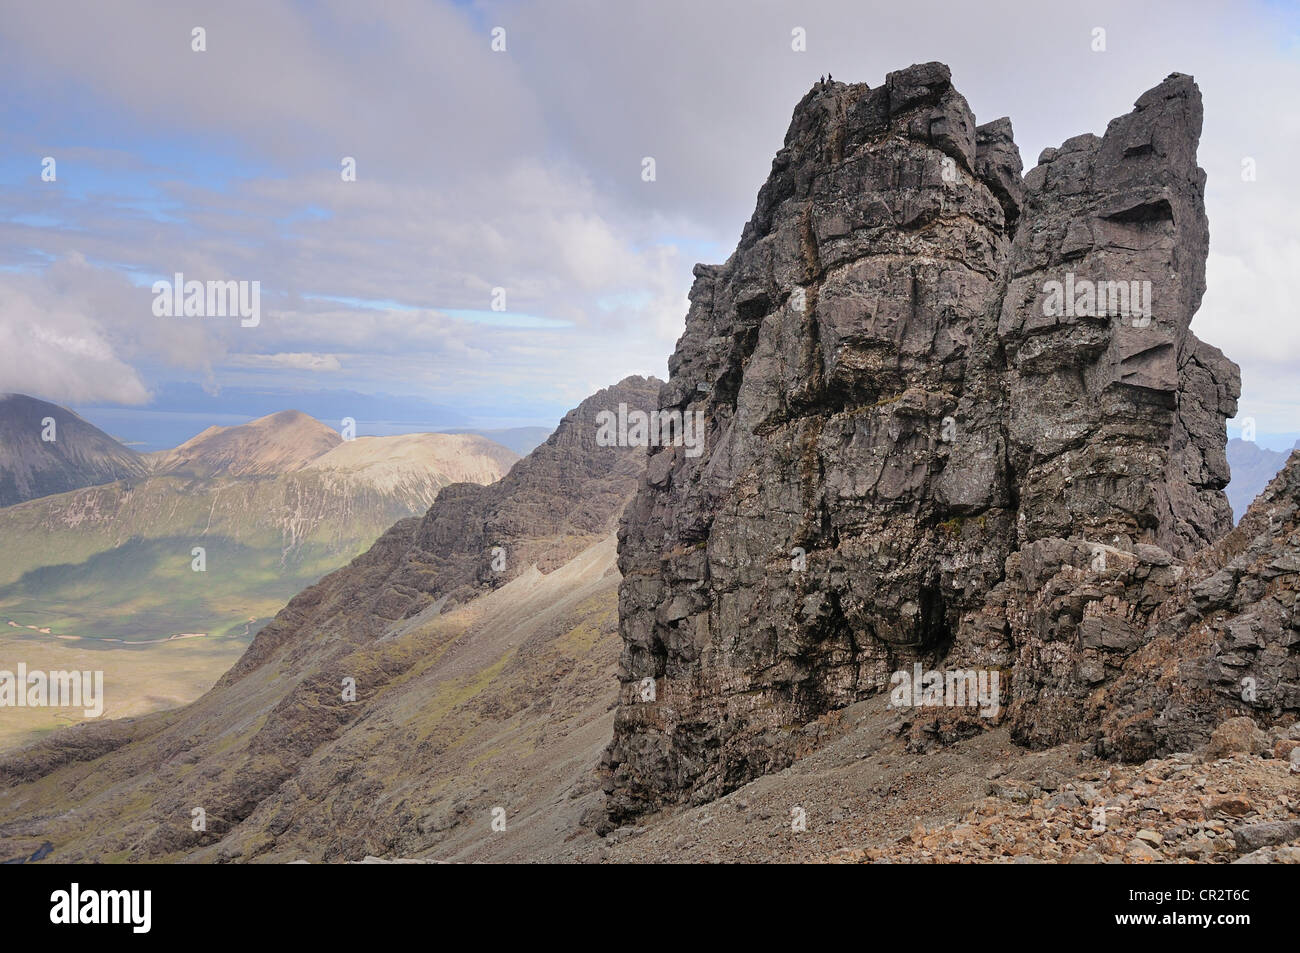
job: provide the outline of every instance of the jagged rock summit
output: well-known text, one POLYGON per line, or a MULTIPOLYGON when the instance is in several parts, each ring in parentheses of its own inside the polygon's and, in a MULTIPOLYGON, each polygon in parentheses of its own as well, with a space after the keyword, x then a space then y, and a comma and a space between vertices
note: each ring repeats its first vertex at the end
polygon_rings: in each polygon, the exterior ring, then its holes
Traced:
POLYGON ((1208 232, 1196 149, 1202 122, 1201 94, 1190 76, 1172 74, 1106 128, 1047 150, 1025 177, 1008 119, 979 124, 942 63, 929 63, 890 73, 883 85, 820 83, 800 102, 735 253, 721 266, 696 266, 687 320, 659 400, 662 409, 704 412, 707 449, 694 458, 673 447, 652 448, 646 476, 621 532, 621 691, 613 741, 604 760, 611 824, 677 801, 704 801, 790 762, 806 743, 805 726, 828 712, 886 689, 894 671, 945 664, 1003 671, 1003 710, 1019 740, 1043 744, 1090 736, 1103 714, 1084 717, 1084 705, 1146 638, 1142 623, 1176 587, 1184 561, 1231 528, 1224 444, 1239 389, 1238 367, 1188 330, 1204 291, 1208 232), (1089 589, 1087 574, 1107 561, 1129 573, 1125 588, 1089 589))

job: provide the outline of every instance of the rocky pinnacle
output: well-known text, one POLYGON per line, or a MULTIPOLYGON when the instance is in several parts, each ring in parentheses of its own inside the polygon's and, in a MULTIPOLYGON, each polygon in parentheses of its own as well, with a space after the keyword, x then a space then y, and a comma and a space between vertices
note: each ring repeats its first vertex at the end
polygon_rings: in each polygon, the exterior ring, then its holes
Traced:
POLYGON ((1231 529, 1224 421, 1235 413, 1239 369, 1188 329, 1204 290, 1208 232, 1196 149, 1203 117, 1199 89, 1188 75, 1172 74, 1099 136, 1081 135, 1045 152, 1026 176, 1006 118, 979 125, 942 64, 928 62, 887 75, 884 85, 821 83, 801 100, 735 252, 720 266, 697 265, 686 322, 659 399, 661 409, 704 412, 708 446, 695 458, 674 447, 655 448, 620 535, 621 690, 614 737, 603 764, 610 817, 617 821, 675 802, 707 800, 791 761, 806 746, 805 726, 829 712, 888 688, 892 673, 920 664, 996 667, 1006 672, 1013 729, 1023 741, 1048 743, 1088 735, 1080 701, 1116 670, 1096 662, 1097 681, 1079 675, 1078 643, 1088 597, 1078 594, 1052 638, 1070 649, 1032 652, 1025 617, 1029 563, 1050 575, 1065 564, 1141 563, 1149 604, 1126 620, 1140 646, 1145 618, 1175 584, 1181 562, 1231 529))

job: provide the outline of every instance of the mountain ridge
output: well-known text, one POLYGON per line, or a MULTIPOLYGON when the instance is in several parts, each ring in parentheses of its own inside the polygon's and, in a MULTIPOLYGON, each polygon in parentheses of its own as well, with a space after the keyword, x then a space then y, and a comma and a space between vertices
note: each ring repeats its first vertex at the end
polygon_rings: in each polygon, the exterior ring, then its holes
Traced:
MULTIPOLYGON (((456 777, 439 766, 473 730, 483 758, 501 758, 493 732, 532 706, 539 688, 558 730, 592 731, 609 720, 607 687, 614 663, 614 530, 643 466, 644 447, 601 445, 599 415, 622 404, 645 410, 652 405, 661 382, 635 376, 596 393, 567 414, 550 438, 491 487, 460 483, 447 487, 424 516, 399 520, 359 557, 293 597, 211 690, 186 707, 132 719, 83 723, 0 758, 0 837, 46 836, 55 846, 50 860, 131 859, 256 860, 308 855, 358 860, 387 843, 431 844, 452 826, 437 818, 463 815, 445 789, 456 777), (59 790, 75 777, 77 810, 35 820, 29 798, 59 790), (386 773, 384 782, 338 767, 340 759, 367 749, 386 773), (321 811, 347 813, 349 830, 320 845, 314 833, 325 820, 321 811), (194 832, 188 820, 194 804, 206 806, 208 830, 194 832), (401 780, 401 773, 418 759, 430 783, 401 780), (424 678, 436 679, 446 690, 431 698, 420 689, 424 678), (380 716, 391 725, 384 733, 369 730, 380 716), (356 686, 355 701, 346 697, 346 679, 356 686)), ((580 783, 583 811, 600 799, 590 767, 605 736, 598 731, 579 749, 566 749, 565 763, 584 750, 562 784, 580 783)))
MULTIPOLYGON (((209 428, 165 461, 150 460, 131 477, 38 497, 0 509, 0 662, 24 659, 31 668, 56 667, 74 656, 104 672, 110 686, 109 718, 189 701, 208 688, 234 663, 255 634, 292 596, 361 552, 398 520, 425 513, 444 487, 465 481, 496 482, 519 458, 506 448, 474 435, 417 434, 344 440, 306 415, 289 411, 233 428, 209 428)), ((55 709, 33 708, 10 714, 0 724, 0 746, 10 746, 68 721, 55 709)))
POLYGON ((497 485, 449 485, 423 517, 398 520, 363 554, 293 598, 210 692, 181 710, 64 731, 0 760, 0 831, 52 860, 341 861, 374 858, 561 860, 818 858, 847 845, 850 857, 929 859, 976 844, 1000 860, 1034 852, 1052 859, 1228 859, 1265 834, 1234 823, 1229 835, 1211 791, 1233 783, 1270 804, 1233 804, 1232 816, 1274 820, 1300 809, 1284 795, 1300 685, 1300 453, 1294 454, 1233 530, 1225 429, 1240 390, 1237 366, 1189 330, 1203 292, 1208 233, 1199 165, 1200 93, 1191 77, 1173 73, 1106 128, 1047 150, 1024 177, 1008 119, 979 124, 942 63, 890 72, 881 88, 821 81, 801 101, 736 251, 722 265, 700 265, 667 383, 632 377, 587 399, 497 485), (703 416, 703 455, 676 446, 604 447, 596 423, 615 404, 703 416), (891 676, 927 669, 1004 677, 991 711, 894 701, 891 676), (1051 289, 1119 284, 1152 285, 1159 308, 1051 310, 1051 289), (945 763, 923 784, 916 776, 942 746, 945 763), (614 710, 602 709, 602 681, 618 680, 614 710), (1114 810, 1123 816, 1098 830, 1088 810, 1114 810), (188 823, 196 804, 212 819, 202 832, 188 823))

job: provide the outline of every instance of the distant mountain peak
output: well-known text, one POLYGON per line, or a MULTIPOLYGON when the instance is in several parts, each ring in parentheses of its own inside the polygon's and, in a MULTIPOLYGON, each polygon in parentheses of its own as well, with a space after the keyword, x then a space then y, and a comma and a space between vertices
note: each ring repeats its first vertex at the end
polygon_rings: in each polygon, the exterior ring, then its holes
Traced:
POLYGON ((155 472, 180 473, 206 477, 220 475, 267 475, 291 472, 301 469, 343 442, 340 435, 311 416, 296 410, 285 410, 261 417, 242 425, 210 427, 172 450, 152 455, 155 472))

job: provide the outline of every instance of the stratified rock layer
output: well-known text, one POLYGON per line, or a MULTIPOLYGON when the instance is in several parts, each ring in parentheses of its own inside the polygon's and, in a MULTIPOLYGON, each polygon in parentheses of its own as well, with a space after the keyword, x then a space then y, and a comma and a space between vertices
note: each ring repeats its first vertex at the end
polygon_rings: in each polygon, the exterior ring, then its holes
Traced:
MULTIPOLYGON (((1175 564, 1229 529, 1224 419, 1236 412, 1238 368, 1188 330, 1203 293, 1208 234, 1195 155, 1201 124, 1200 94, 1190 77, 1174 74, 1098 137, 1081 135, 1050 151, 1024 179, 1009 120, 978 125, 942 63, 892 72, 882 87, 821 83, 801 101, 736 251, 722 266, 697 266, 688 317, 659 400, 662 409, 703 411, 708 423, 707 449, 694 459, 677 447, 652 448, 645 481, 625 518, 620 547, 622 684, 614 738, 604 762, 611 817, 616 821, 675 801, 708 799, 791 761, 804 723, 886 687, 893 671, 944 662, 1014 669, 1015 699, 1073 710, 1075 734, 1085 731, 1076 691, 1055 693, 1052 661, 1025 653, 1025 594, 1067 562, 1093 564, 1102 548, 1138 565, 1125 593, 1153 612, 1178 577, 1175 564), (1051 287, 1118 289, 1120 282, 1131 299, 1055 301, 1051 287)), ((1077 596, 1051 639, 1079 639, 1086 597, 1077 596)), ((1102 643, 1142 636, 1089 630, 1102 643)))

